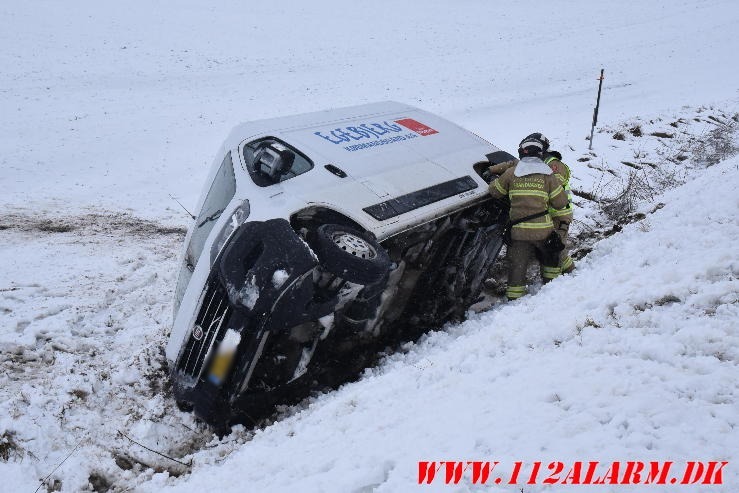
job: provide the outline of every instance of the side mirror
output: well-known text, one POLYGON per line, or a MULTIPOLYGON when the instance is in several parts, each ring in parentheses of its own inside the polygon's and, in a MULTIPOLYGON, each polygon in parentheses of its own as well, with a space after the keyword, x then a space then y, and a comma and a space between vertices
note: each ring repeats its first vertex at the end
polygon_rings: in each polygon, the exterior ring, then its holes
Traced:
POLYGON ((489 165, 494 165, 499 164, 503 162, 511 160, 516 159, 516 157, 504 151, 498 151, 491 153, 487 154, 486 157, 488 159, 489 165))

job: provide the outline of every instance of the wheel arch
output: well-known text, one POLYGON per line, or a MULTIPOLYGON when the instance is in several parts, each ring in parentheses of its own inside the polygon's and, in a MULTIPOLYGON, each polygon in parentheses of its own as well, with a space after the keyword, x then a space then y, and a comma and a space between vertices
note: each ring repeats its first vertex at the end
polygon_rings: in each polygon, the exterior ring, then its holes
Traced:
POLYGON ((323 206, 312 206, 299 210, 291 215, 289 221, 294 230, 299 232, 304 228, 310 231, 314 231, 323 224, 341 224, 363 232, 368 232, 367 228, 348 216, 331 208, 323 206))

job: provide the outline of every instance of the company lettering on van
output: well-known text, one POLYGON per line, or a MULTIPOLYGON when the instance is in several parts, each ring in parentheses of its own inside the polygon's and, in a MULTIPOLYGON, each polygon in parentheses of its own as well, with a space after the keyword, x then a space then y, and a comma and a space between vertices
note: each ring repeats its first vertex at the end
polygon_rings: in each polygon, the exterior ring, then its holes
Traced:
POLYGON ((426 136, 438 133, 437 131, 415 120, 407 118, 390 122, 386 121, 360 124, 356 125, 336 128, 332 130, 316 131, 314 134, 335 145, 352 144, 343 146, 349 152, 411 139, 419 136, 426 136), (359 140, 364 142, 353 144, 359 140), (406 129, 413 131, 407 133, 406 129))

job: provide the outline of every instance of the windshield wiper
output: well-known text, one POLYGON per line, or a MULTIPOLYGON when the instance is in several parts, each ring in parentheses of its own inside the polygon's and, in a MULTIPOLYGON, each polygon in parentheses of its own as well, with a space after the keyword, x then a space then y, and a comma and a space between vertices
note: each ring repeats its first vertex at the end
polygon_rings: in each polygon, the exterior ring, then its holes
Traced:
POLYGON ((198 228, 202 227, 202 226, 211 221, 217 220, 220 216, 224 210, 225 209, 221 209, 211 214, 213 215, 206 217, 199 225, 198 223, 198 228))

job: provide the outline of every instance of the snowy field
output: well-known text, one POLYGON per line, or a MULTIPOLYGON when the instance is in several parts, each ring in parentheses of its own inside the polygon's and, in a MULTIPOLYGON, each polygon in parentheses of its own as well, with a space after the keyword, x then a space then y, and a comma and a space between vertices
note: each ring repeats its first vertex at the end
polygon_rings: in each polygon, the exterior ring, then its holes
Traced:
POLYGON ((308 491, 312 492, 499 491, 736 491, 739 486, 739 198, 739 159, 735 156, 739 108, 738 5, 735 1, 563 2, 549 9, 536 2, 497 3, 480 0, 349 3, 321 0, 310 2, 118 2, 29 0, 0 6, 0 363, 0 491, 50 491, 308 491), (274 424, 252 432, 239 428, 221 440, 173 404, 162 351, 169 331, 178 254, 189 219, 170 196, 193 208, 212 158, 231 127, 242 121, 391 99, 446 116, 510 152, 531 131, 545 132, 573 169, 577 203, 575 235, 602 239, 578 265, 577 271, 513 305, 496 304, 462 324, 433 333, 365 373, 363 379, 290 410, 274 424), (482 486, 469 483, 418 485, 418 461, 495 460, 508 473, 515 461, 727 461, 722 486, 482 486), (614 198, 634 176, 641 180, 637 222, 618 226, 591 198, 614 198), (587 142, 600 67, 606 70, 599 124, 591 153, 587 142), (184 464, 153 454, 141 445, 160 451, 184 464))

